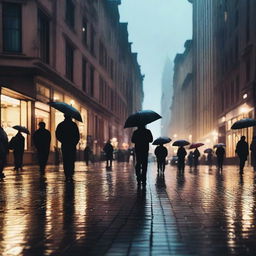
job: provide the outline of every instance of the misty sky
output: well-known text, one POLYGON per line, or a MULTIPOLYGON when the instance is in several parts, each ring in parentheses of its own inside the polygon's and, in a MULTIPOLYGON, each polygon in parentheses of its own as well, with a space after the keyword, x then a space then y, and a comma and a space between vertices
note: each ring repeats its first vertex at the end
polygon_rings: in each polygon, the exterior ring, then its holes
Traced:
MULTIPOLYGON (((144 109, 151 109, 159 113, 160 113, 161 90, 161 78, 164 64, 168 56, 172 61, 176 54, 184 51, 184 43, 187 39, 191 39, 192 33, 192 5, 186 0, 122 0, 122 4, 119 8, 121 18, 121 22, 128 22, 129 40, 133 42, 132 49, 134 52, 138 52, 138 61, 141 66, 142 72, 145 76, 144 85, 144 90, 145 96, 143 106, 144 109)), ((147 126, 152 131, 154 138, 160 135, 160 120, 147 126)))

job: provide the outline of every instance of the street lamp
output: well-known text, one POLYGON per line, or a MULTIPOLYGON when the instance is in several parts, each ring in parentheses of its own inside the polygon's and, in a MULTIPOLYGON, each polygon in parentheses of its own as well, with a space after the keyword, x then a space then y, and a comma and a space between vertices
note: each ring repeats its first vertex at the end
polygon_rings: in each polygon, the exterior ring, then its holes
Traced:
POLYGON ((246 92, 244 95, 243 93, 243 99, 247 99, 248 95, 246 92))

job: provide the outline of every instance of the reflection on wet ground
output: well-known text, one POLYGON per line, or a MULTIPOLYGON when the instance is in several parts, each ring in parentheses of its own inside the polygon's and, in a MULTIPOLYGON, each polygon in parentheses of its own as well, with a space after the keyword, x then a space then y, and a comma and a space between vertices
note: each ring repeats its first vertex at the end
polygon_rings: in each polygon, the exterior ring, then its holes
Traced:
POLYGON ((220 173, 214 166, 210 169, 204 165, 197 170, 186 169, 184 174, 177 171, 175 167, 167 166, 165 175, 157 175, 155 164, 149 164, 148 183, 145 189, 137 187, 132 165, 123 163, 117 164, 111 169, 106 169, 102 163, 87 167, 82 163, 77 163, 74 183, 65 183, 62 169, 51 167, 46 171, 45 177, 41 177, 36 168, 31 167, 22 172, 6 171, 6 179, 0 183, 0 256, 15 255, 41 256, 46 255, 66 256, 87 255, 255 255, 256 247, 255 241, 256 231, 255 214, 256 202, 256 176, 250 167, 246 169, 244 175, 240 176, 236 167, 228 166, 220 173))

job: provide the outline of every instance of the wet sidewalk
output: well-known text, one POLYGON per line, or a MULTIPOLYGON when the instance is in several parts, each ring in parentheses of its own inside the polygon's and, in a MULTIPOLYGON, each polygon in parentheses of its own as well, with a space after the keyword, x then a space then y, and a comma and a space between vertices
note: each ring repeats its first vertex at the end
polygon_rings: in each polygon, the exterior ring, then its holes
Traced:
POLYGON ((0 183, 0 256, 21 255, 37 256, 50 255, 62 256, 93 255, 255 255, 256 247, 255 241, 256 233, 256 176, 251 168, 247 168, 244 175, 240 176, 236 167, 232 166, 225 167, 223 172, 219 173, 216 169, 203 166, 198 170, 186 170, 184 175, 178 173, 174 167, 167 166, 165 176, 157 177, 154 163, 149 165, 147 189, 138 189, 132 166, 124 163, 114 164, 112 170, 105 168, 103 164, 96 164, 88 168, 82 163, 77 163, 74 183, 65 183, 62 168, 49 167, 44 178, 40 176, 36 168, 31 167, 20 173, 10 170, 5 171, 6 179, 0 183))

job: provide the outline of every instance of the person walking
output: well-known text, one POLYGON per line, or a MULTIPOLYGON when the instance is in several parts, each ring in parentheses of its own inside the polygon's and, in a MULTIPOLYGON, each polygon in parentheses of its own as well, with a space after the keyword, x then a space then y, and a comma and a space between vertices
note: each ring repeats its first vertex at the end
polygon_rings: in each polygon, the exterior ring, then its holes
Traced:
POLYGON ((161 145, 157 146, 154 152, 156 156, 157 160, 157 171, 159 175, 159 171, 160 172, 164 173, 165 169, 166 158, 168 154, 168 152, 167 148, 162 145, 164 144, 159 144, 161 145))
POLYGON ((5 176, 3 172, 5 165, 6 165, 6 161, 8 152, 8 138, 6 133, 2 127, 0 127, 0 179, 3 179, 5 176))
POLYGON ((207 163, 211 169, 212 166, 212 161, 213 155, 212 151, 209 151, 207 154, 207 163))
POLYGON ((194 165, 195 169, 197 169, 199 162, 200 153, 198 149, 199 148, 196 148, 193 153, 194 165))
POLYGON ((193 156, 194 158, 193 153, 191 150, 188 156, 188 164, 190 168, 190 170, 193 166, 193 156))
POLYGON ((182 172, 184 172, 185 166, 185 158, 187 154, 187 153, 184 147, 182 146, 181 145, 178 149, 177 153, 178 159, 178 170, 182 172))
POLYGON ((238 156, 240 160, 240 174, 243 174, 243 170, 245 165, 245 163, 247 160, 247 158, 249 153, 249 149, 248 144, 245 140, 246 138, 245 136, 241 136, 241 138, 238 142, 236 146, 236 150, 235 151, 238 156))
POLYGON ((113 153, 114 149, 110 142, 110 140, 108 140, 103 149, 104 153, 105 151, 106 163, 106 168, 111 168, 112 166, 113 157, 113 153))
POLYGON ((218 146, 220 147, 217 147, 216 151, 217 161, 217 165, 218 169, 222 171, 223 169, 223 164, 225 152, 225 150, 223 146, 218 146))
POLYGON ((33 141, 35 146, 37 150, 37 155, 39 167, 39 171, 43 174, 45 170, 45 167, 47 163, 49 155, 51 138, 51 133, 44 127, 46 126, 45 122, 39 122, 39 129, 35 131, 35 132, 33 135, 33 141))
POLYGON ((90 161, 92 151, 91 150, 89 146, 87 145, 84 150, 84 159, 86 163, 86 166, 90 165, 89 164, 89 159, 90 161))
POLYGON ((253 167, 254 171, 256 171, 256 136, 253 136, 253 137, 252 141, 250 145, 251 157, 251 164, 253 167))
POLYGON ((146 181, 147 169, 148 159, 149 143, 153 141, 153 137, 151 132, 150 130, 145 128, 145 126, 139 126, 137 130, 134 131, 131 140, 135 145, 136 164, 135 166, 137 181, 138 185, 143 184, 141 185, 146 186, 146 181))
POLYGON ((9 149, 11 149, 13 150, 14 160, 14 170, 19 171, 17 170, 22 170, 23 164, 23 156, 24 152, 25 140, 24 136, 22 135, 20 130, 18 130, 17 134, 13 137, 12 138, 9 143, 9 149))
POLYGON ((79 131, 76 123, 72 121, 72 117, 66 114, 64 115, 65 119, 65 120, 58 124, 56 131, 56 136, 57 140, 61 142, 61 148, 63 160, 64 174, 65 172, 66 181, 72 181, 73 179, 74 169, 74 165, 76 157, 76 145, 78 144, 80 137, 79 131))

